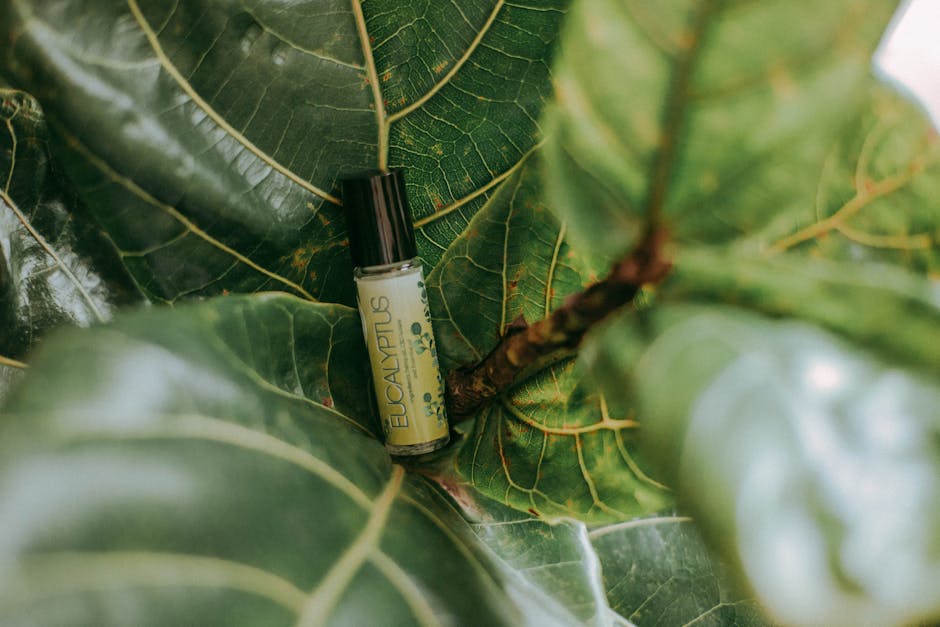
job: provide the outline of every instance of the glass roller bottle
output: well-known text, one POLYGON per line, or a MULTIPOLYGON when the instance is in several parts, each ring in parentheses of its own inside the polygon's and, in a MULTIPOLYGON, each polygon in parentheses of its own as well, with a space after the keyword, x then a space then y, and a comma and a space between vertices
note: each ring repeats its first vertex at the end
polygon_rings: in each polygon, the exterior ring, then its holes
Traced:
POLYGON ((373 384, 387 448, 392 455, 417 455, 440 449, 448 443, 449 431, 444 405, 444 389, 431 322, 422 264, 418 257, 411 215, 401 169, 384 172, 373 172, 342 180, 343 200, 346 213, 350 249, 353 259, 359 310, 371 364, 373 384))

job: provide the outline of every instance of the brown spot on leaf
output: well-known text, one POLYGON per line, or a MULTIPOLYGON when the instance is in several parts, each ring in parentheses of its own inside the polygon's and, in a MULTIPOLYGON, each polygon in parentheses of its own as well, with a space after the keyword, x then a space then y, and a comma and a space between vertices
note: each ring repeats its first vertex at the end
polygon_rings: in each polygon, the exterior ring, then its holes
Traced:
POLYGON ((325 406, 325 407, 332 408, 334 407, 334 403, 332 398, 330 397, 325 397, 321 399, 321 404, 325 406))
POLYGON ((541 516, 540 512, 533 508, 529 508, 527 511, 532 515, 536 517, 540 517, 541 516))
POLYGON ((302 270, 307 267, 315 252, 315 248, 311 244, 307 244, 300 247, 293 252, 290 263, 291 267, 297 270, 302 270))

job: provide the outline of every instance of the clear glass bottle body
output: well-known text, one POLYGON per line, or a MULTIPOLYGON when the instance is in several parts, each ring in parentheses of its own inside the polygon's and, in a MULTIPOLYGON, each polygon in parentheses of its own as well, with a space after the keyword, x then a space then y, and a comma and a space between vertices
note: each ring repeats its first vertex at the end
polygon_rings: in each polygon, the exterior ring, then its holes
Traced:
POLYGON ((387 448, 392 455, 418 455, 442 448, 449 440, 449 432, 444 406, 444 385, 440 371, 429 311, 422 265, 418 257, 393 264, 356 268, 354 274, 357 287, 358 303, 371 364, 374 389, 387 448))

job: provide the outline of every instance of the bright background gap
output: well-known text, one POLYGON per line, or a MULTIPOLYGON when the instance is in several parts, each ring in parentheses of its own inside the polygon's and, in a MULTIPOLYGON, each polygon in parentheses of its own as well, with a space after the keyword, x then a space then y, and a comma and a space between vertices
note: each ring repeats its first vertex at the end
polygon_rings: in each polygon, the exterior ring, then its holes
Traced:
POLYGON ((884 79, 915 99, 930 115, 936 128, 940 129, 940 34, 940 0, 908 0, 898 11, 874 57, 875 71, 884 79))

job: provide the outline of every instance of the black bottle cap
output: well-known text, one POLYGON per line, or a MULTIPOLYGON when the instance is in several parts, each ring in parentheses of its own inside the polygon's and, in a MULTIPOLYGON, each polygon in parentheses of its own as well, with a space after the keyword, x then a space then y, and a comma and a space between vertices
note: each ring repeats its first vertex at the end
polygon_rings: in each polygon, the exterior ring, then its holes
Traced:
POLYGON ((348 238, 354 266, 364 267, 396 263, 413 258, 417 255, 417 250, 411 214, 405 189, 402 169, 395 169, 385 172, 376 171, 342 179, 342 193, 346 216, 348 238))

